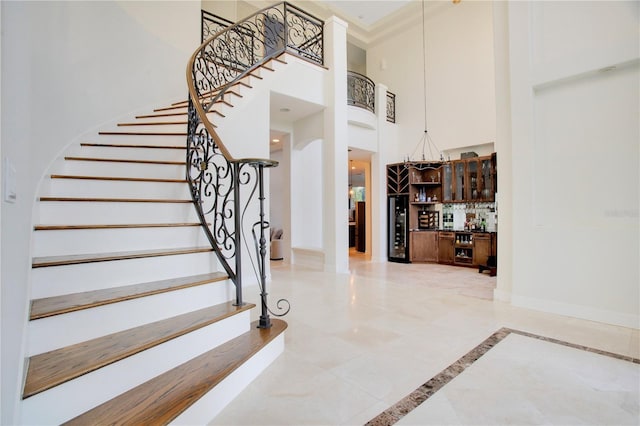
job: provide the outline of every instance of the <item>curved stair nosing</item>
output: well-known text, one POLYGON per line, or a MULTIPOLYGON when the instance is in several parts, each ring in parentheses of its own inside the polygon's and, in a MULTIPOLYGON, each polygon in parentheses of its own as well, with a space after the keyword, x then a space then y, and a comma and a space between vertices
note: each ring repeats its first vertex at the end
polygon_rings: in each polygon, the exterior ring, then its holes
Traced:
POLYGON ((66 156, 63 158, 67 161, 89 161, 98 162, 121 163, 151 164, 160 165, 173 165, 186 166, 186 162, 172 161, 148 160, 142 160, 120 159, 108 158, 86 157, 70 156, 66 156))
POLYGON ((67 179, 90 180, 120 181, 144 182, 165 183, 179 183, 183 184, 189 182, 185 179, 175 179, 153 178, 142 178, 128 177, 106 176, 97 176, 75 175, 56 175, 58 174, 49 176, 52 179, 67 179))
POLYGON ((135 126, 149 126, 172 125, 186 125, 189 123, 186 121, 164 122, 156 121, 158 122, 127 122, 119 123, 116 125, 120 127, 135 126))
POLYGON ((70 346, 30 357, 23 394, 24 399, 78 377, 175 338, 255 307, 252 303, 241 306, 234 306, 232 302, 224 303, 108 335, 70 346))
POLYGON ((250 331, 239 336, 114 398, 68 421, 64 425, 111 424, 167 424, 175 419, 261 350, 283 333, 287 327, 286 322, 274 318, 271 329, 257 329, 257 322, 252 323, 250 331))
POLYGON ((112 229, 135 228, 152 228, 175 227, 194 227, 201 226, 201 223, 197 222, 185 223, 157 223, 135 224, 115 224, 71 225, 43 225, 43 224, 34 226, 34 231, 51 231, 74 230, 101 229, 112 229))
POLYGON ((212 273, 162 280, 111 288, 37 299, 31 301, 30 321, 104 305, 147 296, 220 281, 228 280, 228 275, 221 272, 212 273))
POLYGON ((132 259, 137 259, 151 257, 156 257, 189 254, 214 251, 210 246, 202 247, 174 249, 161 249, 123 252, 90 254, 63 256, 57 256, 35 257, 32 261, 32 268, 36 268, 71 265, 132 259))
MULTIPOLYGON (((167 113, 161 114, 153 114, 141 115, 134 117, 137 119, 160 118, 161 117, 184 116, 187 116, 187 112, 183 112, 167 113)), ((221 117, 225 117, 225 115, 216 110, 211 110, 206 113, 209 114, 215 114, 221 117)))
POLYGON ((175 146, 161 145, 135 144, 125 144, 103 143, 92 143, 86 142, 79 145, 85 147, 101 147, 124 148, 133 148, 156 149, 173 149, 182 150, 186 149, 186 145, 175 146))
POLYGON ((39 198, 39 201, 46 202, 107 202, 130 203, 186 203, 193 203, 193 200, 183 199, 154 199, 132 198, 105 198, 83 197, 57 197, 45 196, 39 198))
POLYGON ((188 133, 184 132, 142 132, 108 131, 101 131, 98 135, 114 135, 119 136, 117 135, 138 136, 181 136, 186 137, 188 133))

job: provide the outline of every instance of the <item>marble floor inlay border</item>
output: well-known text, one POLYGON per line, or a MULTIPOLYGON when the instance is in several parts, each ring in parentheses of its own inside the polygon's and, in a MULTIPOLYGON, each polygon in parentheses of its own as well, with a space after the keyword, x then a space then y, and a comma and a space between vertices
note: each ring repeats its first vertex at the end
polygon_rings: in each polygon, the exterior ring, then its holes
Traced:
POLYGON ((569 347, 619 359, 633 363, 640 364, 640 359, 628 356, 621 355, 589 347, 574 344, 556 339, 508 328, 501 328, 473 349, 401 400, 368 422, 364 426, 386 426, 394 424, 437 392, 501 341, 512 333, 569 347))

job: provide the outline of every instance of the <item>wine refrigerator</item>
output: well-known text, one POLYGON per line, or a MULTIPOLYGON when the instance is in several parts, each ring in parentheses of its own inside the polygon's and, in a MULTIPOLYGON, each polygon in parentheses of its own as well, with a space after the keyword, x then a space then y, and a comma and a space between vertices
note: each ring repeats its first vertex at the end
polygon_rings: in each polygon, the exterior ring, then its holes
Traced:
POLYGON ((410 263, 409 252, 408 201, 408 195, 393 195, 388 197, 388 201, 387 206, 388 210, 387 214, 388 222, 388 261, 410 263))

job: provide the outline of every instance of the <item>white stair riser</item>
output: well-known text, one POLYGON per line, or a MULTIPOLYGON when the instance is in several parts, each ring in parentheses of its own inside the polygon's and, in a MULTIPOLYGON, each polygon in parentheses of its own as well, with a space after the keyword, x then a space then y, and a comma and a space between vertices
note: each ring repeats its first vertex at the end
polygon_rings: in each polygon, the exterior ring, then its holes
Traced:
POLYGON ((154 249, 159 247, 168 248, 175 248, 205 246, 209 244, 208 240, 200 226, 190 226, 186 227, 179 227, 96 229, 46 230, 35 231, 33 244, 35 257, 108 252, 117 252, 137 250, 154 249))
MULTIPOLYGON (((185 126, 179 131, 180 135, 146 135, 124 134, 119 134, 119 133, 140 131, 137 129, 127 129, 123 128, 109 129, 109 131, 118 132, 118 134, 98 134, 94 140, 88 140, 85 142, 124 144, 138 144, 147 145, 149 144, 170 146, 179 145, 185 145, 187 139, 186 132, 187 130, 185 126)), ((152 133, 158 133, 158 129, 154 129, 152 133)), ((146 131, 146 133, 151 133, 150 131, 146 131)))
POLYGON ((179 115, 175 115, 155 117, 147 117, 136 119, 132 119, 128 122, 150 123, 154 123, 172 121, 187 121, 187 111, 186 107, 179 109, 155 112, 149 112, 139 115, 142 116, 146 115, 167 114, 181 114, 179 115))
POLYGON ((61 179, 57 178, 51 180, 50 188, 42 196, 65 197, 91 197, 114 198, 145 198, 168 199, 190 199, 189 185, 185 182, 178 183, 158 182, 134 181, 100 180, 84 179, 61 179))
MULTIPOLYGON (((120 125, 106 131, 131 132, 161 133, 187 133, 187 124, 164 124, 162 125, 144 125, 124 126, 120 125)), ((162 122, 180 122, 187 120, 183 118, 176 119, 174 118, 167 118, 166 120, 162 120, 162 122)), ((139 120, 129 120, 125 123, 139 123, 139 120)), ((158 137, 169 137, 167 136, 155 136, 158 137)))
POLYGON ((28 356, 38 354, 124 330, 226 302, 234 297, 233 284, 228 280, 223 283, 217 282, 125 301, 41 319, 29 321, 28 356))
POLYGON ((192 203, 163 203, 141 202, 91 202, 69 201, 41 201, 40 206, 39 224, 73 224, 77 225, 92 224, 120 224, 143 223, 169 223, 198 222, 196 211, 192 203))
POLYGON ((145 178, 178 179, 185 179, 186 173, 186 164, 149 164, 118 162, 89 161, 79 160, 66 160, 61 170, 54 174, 89 176, 124 177, 145 178))
MULTIPOLYGON (((121 159, 142 160, 165 161, 184 161, 186 157, 186 149, 149 148, 110 147, 94 146, 82 146, 78 153, 78 156, 96 158, 110 158, 121 159)), ((177 146, 185 146, 185 141, 177 146)))
POLYGON ((142 283, 207 273, 222 270, 213 252, 200 253, 100 262, 72 265, 34 268, 32 272, 32 299, 110 288, 126 285, 142 283))
POLYGON ((169 424, 173 425, 199 425, 208 424, 236 397, 284 351, 284 345, 285 333, 282 333, 251 358, 227 377, 213 389, 197 401, 169 424))
POLYGON ((249 330, 249 312, 245 312, 172 340, 80 377, 22 401, 22 413, 21 424, 61 424, 90 409, 191 359, 249 330))

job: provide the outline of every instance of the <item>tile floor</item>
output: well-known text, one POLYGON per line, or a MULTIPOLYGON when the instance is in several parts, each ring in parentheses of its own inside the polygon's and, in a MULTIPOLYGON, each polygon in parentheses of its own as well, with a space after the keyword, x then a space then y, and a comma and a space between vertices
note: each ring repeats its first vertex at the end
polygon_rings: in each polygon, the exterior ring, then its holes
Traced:
MULTIPOLYGON (((211 424, 216 425, 363 425, 412 392, 503 327, 519 330, 613 353, 640 358, 640 331, 522 309, 491 300, 496 278, 480 273, 475 269, 426 264, 375 263, 354 255, 350 260, 351 273, 338 275, 295 267, 279 262, 272 262, 272 281, 269 285, 270 299, 287 298, 293 307, 285 319, 288 325, 285 352, 228 406, 211 424)), ((491 424, 539 422, 551 424, 580 423, 580 418, 567 417, 561 412, 544 413, 546 417, 534 417, 543 408, 524 402, 533 410, 525 417, 487 417, 488 413, 504 411, 509 400, 498 394, 486 401, 473 400, 476 413, 465 411, 470 392, 455 390, 444 392, 453 381, 432 397, 434 402, 445 397, 449 407, 434 410, 452 417, 433 417, 438 422, 491 424)), ((516 367, 512 372, 519 388, 533 392, 541 386, 536 377, 520 374, 516 367)), ((632 364, 636 377, 622 378, 636 388, 636 398, 626 402, 626 410, 638 419, 638 364, 632 364)), ((529 347, 525 344, 520 350, 543 359, 557 356, 543 347, 529 347)), ((485 371, 500 370, 502 353, 495 348, 488 352, 499 359, 485 371)), ((424 424, 426 418, 405 416, 403 424, 424 424)), ((499 385, 481 371, 483 364, 479 364, 477 378, 499 385)), ((246 290, 246 301, 257 301, 255 288, 246 290)), ((565 357, 565 366, 581 356, 568 353, 565 357)), ((588 364, 595 371, 606 371, 595 361, 588 364)), ((426 402, 411 413, 418 417, 423 412, 426 402)), ((508 380, 510 370, 504 368, 502 380, 508 380)), ((477 390, 483 383, 463 385, 477 390)), ((522 339, 517 338, 512 346, 519 347, 522 339)), ((618 417, 611 417, 609 424, 617 423, 618 417)), ((554 398, 562 397, 562 392, 554 392, 554 398)), ((574 406, 571 398, 566 405, 574 406)))

